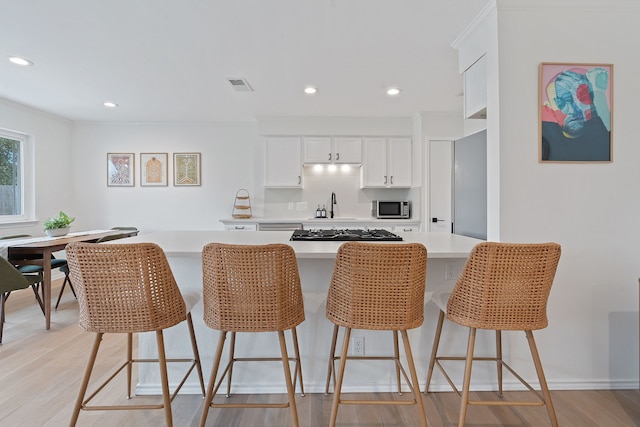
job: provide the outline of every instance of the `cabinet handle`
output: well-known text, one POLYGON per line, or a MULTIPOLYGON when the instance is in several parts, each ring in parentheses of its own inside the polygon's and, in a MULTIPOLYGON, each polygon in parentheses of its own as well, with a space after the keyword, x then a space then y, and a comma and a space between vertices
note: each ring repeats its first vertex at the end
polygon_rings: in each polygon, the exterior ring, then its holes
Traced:
POLYGON ((386 186, 387 182, 387 177, 385 174, 384 179, 384 183, 386 186))
POLYGON ((332 159, 332 155, 330 152, 328 155, 328 160, 331 161, 332 159))
POLYGON ((390 184, 393 185, 393 176, 390 176, 390 184))
POLYGON ((336 161, 339 161, 339 157, 340 157, 338 152, 337 154, 336 152, 336 161))
POLYGON ((302 184, 301 183, 301 177, 299 174, 298 179, 298 185, 302 184))
POLYGON ((242 230, 246 227, 244 226, 235 226, 235 229, 238 230, 242 230))

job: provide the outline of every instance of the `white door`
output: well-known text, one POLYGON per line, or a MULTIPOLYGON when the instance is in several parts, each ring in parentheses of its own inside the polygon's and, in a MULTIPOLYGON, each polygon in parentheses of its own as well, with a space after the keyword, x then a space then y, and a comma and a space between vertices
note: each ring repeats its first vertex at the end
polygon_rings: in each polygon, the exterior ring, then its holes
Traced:
POLYGON ((428 158, 425 163, 429 165, 428 173, 426 177, 427 181, 425 188, 429 188, 429 194, 427 200, 427 205, 425 211, 428 213, 425 219, 427 225, 425 229, 432 232, 452 232, 452 188, 453 140, 429 140, 427 144, 428 150, 426 150, 428 158))

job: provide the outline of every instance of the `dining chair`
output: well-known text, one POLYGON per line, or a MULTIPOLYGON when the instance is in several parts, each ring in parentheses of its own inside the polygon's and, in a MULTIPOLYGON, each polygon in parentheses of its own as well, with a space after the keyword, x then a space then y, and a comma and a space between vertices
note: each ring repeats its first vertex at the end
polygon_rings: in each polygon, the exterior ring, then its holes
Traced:
POLYGON ((252 245, 237 245, 217 243, 209 243, 202 250, 204 319, 207 326, 220 332, 216 353, 199 426, 204 427, 210 408, 246 407, 251 408, 290 408, 294 427, 299 425, 295 396, 296 378, 300 381, 301 394, 304 395, 301 366, 296 327, 304 321, 304 308, 300 281, 295 254, 291 246, 284 244, 252 245), (284 403, 218 403, 213 400, 223 380, 227 377, 227 396, 229 396, 234 363, 253 361, 282 361, 288 401, 284 403), (251 332, 255 333, 278 332, 281 357, 251 357, 239 358, 234 355, 235 338, 237 332, 251 332), (217 377, 226 338, 230 331, 231 336, 228 362, 218 381, 217 377), (294 357, 288 357, 284 333, 287 329, 292 331, 294 357), (289 361, 295 362, 293 383, 292 383, 289 361))
MULTIPOLYGON (((65 264, 60 267, 60 271, 64 273, 65 277, 63 282, 55 305, 55 309, 57 310, 66 286, 68 285, 74 297, 74 298, 78 299, 74 289, 69 276, 69 270, 65 259, 65 264)), ((129 236, 138 234, 138 229, 135 227, 113 227, 112 230, 120 230, 129 232, 124 234, 115 234, 101 237, 95 243, 99 243, 121 239, 129 236), (135 232, 135 234, 131 233, 135 232)))
MULTIPOLYGON (((27 263, 18 265, 16 267, 20 272, 26 275, 43 275, 43 267, 40 265, 27 263)), ((64 288, 65 283, 69 281, 67 263, 66 259, 56 258, 52 256, 51 263, 51 270, 58 268, 65 276, 62 287, 64 288)), ((41 280, 33 286, 36 299, 44 314, 44 297, 43 293, 44 291, 41 286, 41 280)), ((0 236, 0 240, 21 239, 26 239, 34 237, 28 234, 17 234, 19 235, 0 236)), ((31 259, 37 259, 35 258, 28 258, 19 261, 27 262, 31 259)), ((58 308, 58 302, 55 307, 58 308)))
POLYGON ((80 307, 79 325, 86 331, 95 333, 95 339, 83 378, 70 422, 71 427, 76 424, 81 410, 107 410, 164 409, 166 425, 173 426, 171 403, 195 367, 198 376, 203 396, 205 391, 199 354, 190 309, 201 299, 198 292, 181 293, 177 285, 163 250, 154 243, 112 244, 81 243, 77 242, 67 245, 66 250, 72 280, 75 285, 80 307), (127 377, 127 398, 131 398, 131 386, 132 366, 137 363, 157 362, 159 366, 162 394, 162 402, 158 404, 118 405, 89 405, 93 398, 126 367, 127 377), (87 397, 88 386, 104 333, 127 334, 127 350, 126 359, 105 382, 87 397), (183 322, 187 322, 192 350, 192 357, 170 359, 166 357, 163 330, 183 322), (132 355, 132 335, 140 332, 155 332, 157 347, 157 359, 134 359, 132 355), (167 365, 170 361, 189 365, 181 381, 171 394, 169 387, 167 365))
POLYGON ((424 245, 417 243, 391 244, 357 242, 343 243, 338 250, 327 298, 326 316, 334 325, 327 378, 335 371, 334 364, 336 360, 340 362, 335 381, 333 400, 329 426, 335 427, 340 404, 363 405, 381 404, 390 405, 417 404, 421 424, 426 427, 427 421, 408 335, 407 330, 419 327, 424 321, 424 299, 427 263, 427 250, 424 245), (413 400, 345 399, 340 395, 348 360, 389 360, 394 362, 397 378, 401 372, 413 395, 413 400), (347 354, 352 329, 391 331, 394 336, 394 356, 356 356, 347 354), (399 357, 397 335, 399 331, 402 337, 409 376, 404 368, 399 357), (340 357, 335 354, 338 331, 341 326, 345 329, 340 357))
MULTIPOLYGON (((42 276, 37 274, 23 274, 8 261, 4 258, 0 256, 0 344, 2 344, 3 329, 5 318, 5 304, 11 292, 31 287, 38 298, 37 286, 42 280, 42 276)), ((41 299, 39 300, 41 309, 44 310, 41 299)))
POLYGON ((561 246, 555 243, 523 244, 484 242, 474 247, 452 292, 435 292, 433 300, 440 309, 427 375, 425 393, 428 393, 434 367, 438 367, 451 387, 461 398, 458 427, 464 426, 468 405, 493 405, 546 406, 551 425, 556 427, 558 423, 532 331, 545 328, 548 324, 546 309, 548 299, 561 253, 561 246), (502 331, 524 331, 540 385, 542 396, 504 361, 502 350, 502 331), (473 361, 487 361, 496 363, 499 400, 470 400, 470 384, 473 361), (445 316, 450 321, 469 328, 466 356, 437 356, 445 316), (530 391, 538 398, 527 401, 506 400, 503 395, 503 367, 530 391), (494 330, 496 339, 496 357, 479 357, 474 354, 475 341, 477 329, 494 330), (462 392, 459 391, 440 361, 465 361, 462 392))

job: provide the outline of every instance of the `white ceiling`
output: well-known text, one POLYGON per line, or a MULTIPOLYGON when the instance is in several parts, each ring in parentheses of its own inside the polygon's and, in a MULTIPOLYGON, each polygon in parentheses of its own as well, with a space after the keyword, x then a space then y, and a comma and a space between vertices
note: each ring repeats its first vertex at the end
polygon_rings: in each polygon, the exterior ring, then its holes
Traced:
POLYGON ((461 79, 457 66, 457 53, 450 45, 490 0, 54 0, 0 0, 0 97, 5 98, 73 120, 94 121, 251 121, 257 116, 326 116, 407 117, 419 111, 461 111, 461 79), (236 92, 226 79, 232 77, 246 77, 255 92, 236 92), (13 54, 33 60, 34 67, 17 67, 6 59, 13 54), (402 87, 403 92, 393 99, 384 93, 388 86, 402 87), (313 96, 303 94, 305 85, 315 85, 320 91, 313 96), (101 104, 108 99, 121 105, 116 109, 107 109, 101 104))

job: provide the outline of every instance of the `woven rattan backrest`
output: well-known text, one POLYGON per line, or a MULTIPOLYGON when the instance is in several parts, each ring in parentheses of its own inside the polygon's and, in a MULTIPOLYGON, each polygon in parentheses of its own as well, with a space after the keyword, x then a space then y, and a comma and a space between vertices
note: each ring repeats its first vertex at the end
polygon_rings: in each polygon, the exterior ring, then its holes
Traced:
POLYGON ((86 330, 94 332, 140 332, 164 329, 177 324, 186 319, 186 311, 185 304, 163 251, 160 247, 152 243, 118 244, 71 243, 66 248, 71 280, 76 291, 80 307, 79 325, 86 330))
POLYGON ((337 325, 359 329, 386 330, 398 330, 415 328, 422 324, 424 315, 424 298, 426 275, 427 251, 424 245, 416 243, 404 244, 388 244, 353 242, 347 242, 339 247, 327 299, 326 317, 337 325))
POLYGON ((236 245, 216 243, 209 243, 202 249, 204 320, 210 328, 226 331, 256 332, 286 330, 298 325, 304 320, 304 310, 301 287, 296 257, 292 247, 284 244, 252 245, 236 245))
POLYGON ((464 326, 486 329, 509 330, 533 330, 545 328, 548 323, 546 311, 547 302, 561 253, 561 247, 555 243, 533 244, 516 244, 487 242, 479 244, 474 248, 456 285, 448 301, 447 308, 447 318, 464 326))

